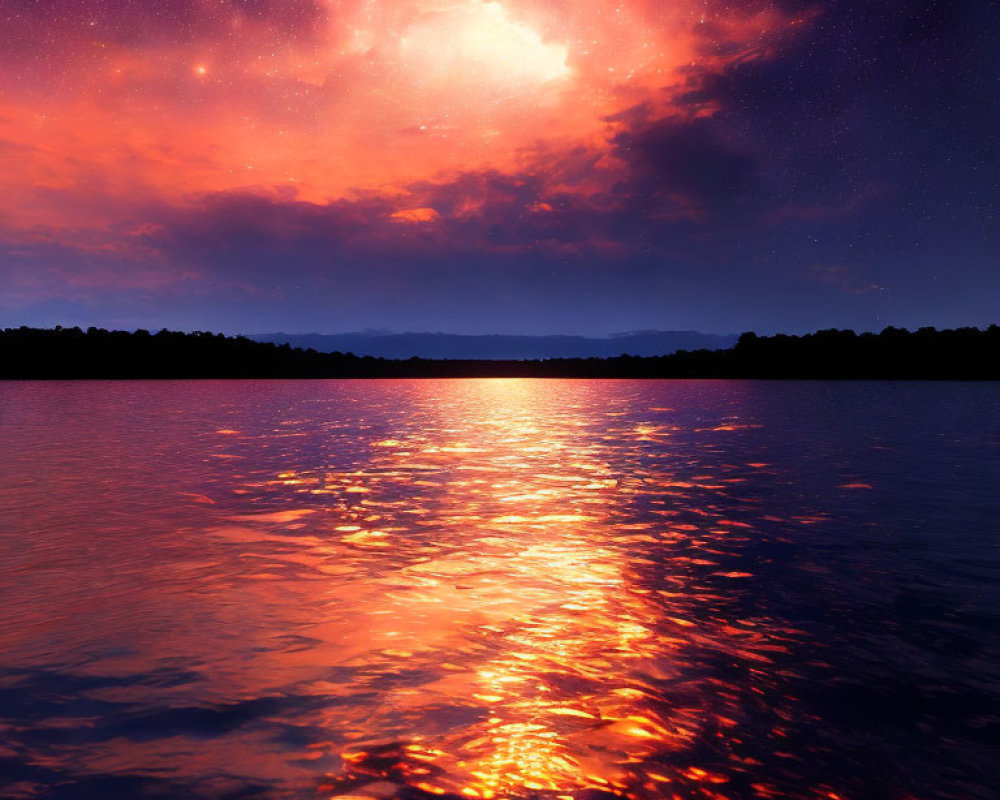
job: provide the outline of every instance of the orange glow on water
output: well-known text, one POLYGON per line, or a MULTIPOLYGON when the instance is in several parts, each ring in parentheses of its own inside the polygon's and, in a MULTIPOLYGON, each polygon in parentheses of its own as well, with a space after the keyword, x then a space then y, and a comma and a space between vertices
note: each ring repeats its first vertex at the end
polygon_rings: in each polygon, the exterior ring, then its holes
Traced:
MULTIPOLYGON (((635 797, 656 797, 655 787, 669 781, 684 798, 684 785, 723 784, 728 761, 709 769, 673 761, 700 736, 736 736, 738 709, 719 715, 710 710, 706 685, 679 707, 658 700, 657 684, 679 678, 705 648, 751 663, 768 664, 786 634, 755 632, 752 621, 716 618, 709 610, 715 596, 699 591, 693 575, 718 561, 680 555, 667 579, 672 590, 656 592, 639 580, 643 549, 697 535, 705 542, 694 551, 724 547, 735 523, 703 508, 694 511, 718 518, 710 535, 695 526, 626 520, 627 504, 666 491, 699 491, 697 483, 677 481, 669 471, 641 476, 618 472, 602 454, 603 442, 585 435, 591 421, 584 412, 562 407, 544 382, 502 379, 457 383, 444 408, 428 408, 420 424, 371 439, 371 458, 365 469, 308 475, 286 472, 279 476, 285 485, 307 484, 333 503, 322 517, 301 517, 333 534, 336 545, 326 544, 314 552, 331 576, 343 574, 337 565, 399 563, 398 569, 382 570, 376 586, 351 592, 350 619, 333 618, 311 634, 340 644, 342 663, 388 676, 435 662, 440 674, 417 690, 400 685, 383 692, 363 716, 328 715, 331 730, 348 731, 353 747, 341 755, 345 766, 323 785, 331 797, 380 795, 379 783, 408 784, 426 792, 480 798, 518 797, 537 792, 567 795, 590 788, 635 797), (437 709, 461 710, 465 724, 430 734, 426 725, 437 709), (651 778, 639 765, 656 764, 651 778)), ((607 435, 637 447, 658 435, 659 425, 617 426, 607 435)), ((732 580, 753 577, 749 571, 713 573, 732 580)), ((340 687, 336 693, 362 691, 361 685, 340 687)), ((293 511, 279 519, 299 519, 293 511)))
MULTIPOLYGON (((34 669, 60 688, 36 693, 44 711, 60 691, 98 712, 82 721, 67 711, 24 721, 23 758, 74 774, 160 775, 214 792, 259 785, 275 786, 273 797, 411 799, 417 795, 514 800, 619 797, 629 800, 852 797, 858 782, 840 775, 836 719, 808 697, 816 682, 836 685, 853 657, 812 639, 816 623, 786 593, 839 592, 844 578, 829 561, 833 508, 800 500, 798 484, 775 500, 778 483, 806 470, 783 463, 784 407, 764 421, 746 398, 759 386, 509 379, 454 381, 276 382, 254 388, 266 401, 247 401, 245 384, 102 387, 62 429, 70 472, 42 484, 36 445, 65 404, 20 403, 11 431, 24 430, 16 492, 30 537, 0 543, 12 613, 0 639, 11 670, 34 669), (135 397, 161 398, 152 426, 135 397), (73 728, 74 743, 48 746, 46 735, 73 728), (17 420, 34 413, 35 429, 17 420)), ((858 500, 877 501, 888 477, 853 468, 820 474, 829 503, 842 498, 855 524, 858 500), (846 480, 880 487, 864 496, 844 490, 846 480)), ((20 692, 21 674, 0 685, 20 692)), ((74 384, 47 391, 87 392, 74 384)), ((867 590, 884 586, 884 570, 867 590)))

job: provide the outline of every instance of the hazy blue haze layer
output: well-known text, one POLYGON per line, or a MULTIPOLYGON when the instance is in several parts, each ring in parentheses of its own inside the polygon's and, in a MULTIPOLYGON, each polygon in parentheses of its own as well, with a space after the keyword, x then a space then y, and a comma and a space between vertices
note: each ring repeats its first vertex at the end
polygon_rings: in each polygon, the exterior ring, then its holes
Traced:
POLYGON ((522 360, 556 358, 607 358, 621 355, 654 356, 669 354, 678 350, 725 349, 736 343, 737 335, 706 334, 696 331, 640 331, 608 337, 562 336, 465 335, 439 333, 356 332, 337 334, 301 334, 267 333, 250 335, 253 340, 315 349, 319 352, 340 352, 396 359, 414 357, 444 359, 509 359, 522 360))

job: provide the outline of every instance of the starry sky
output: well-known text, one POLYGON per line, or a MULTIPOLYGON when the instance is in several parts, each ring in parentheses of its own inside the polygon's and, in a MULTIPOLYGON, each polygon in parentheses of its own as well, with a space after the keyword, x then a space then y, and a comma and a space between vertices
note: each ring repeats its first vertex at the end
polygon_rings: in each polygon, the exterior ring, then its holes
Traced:
POLYGON ((245 332, 362 330, 598 335, 641 329, 695 329, 718 332, 978 325, 1000 322, 1000 5, 986 0, 51 0, 0 0, 0 327, 26 324, 245 332))

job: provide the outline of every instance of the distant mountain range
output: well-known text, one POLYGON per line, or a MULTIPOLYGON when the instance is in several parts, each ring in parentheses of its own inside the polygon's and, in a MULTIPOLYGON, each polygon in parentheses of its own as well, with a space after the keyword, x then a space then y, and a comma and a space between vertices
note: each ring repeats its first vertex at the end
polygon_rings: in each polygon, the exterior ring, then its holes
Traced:
POLYGON ((608 357, 623 355, 654 356, 670 354, 680 350, 718 350, 731 347, 739 337, 732 335, 707 334, 696 331, 637 331, 600 338, 564 335, 529 336, 525 335, 467 335, 440 333, 408 333, 362 332, 335 334, 300 334, 272 333, 248 334, 249 339, 301 348, 310 348, 323 353, 337 352, 405 360, 414 356, 431 359, 485 359, 489 360, 608 357))

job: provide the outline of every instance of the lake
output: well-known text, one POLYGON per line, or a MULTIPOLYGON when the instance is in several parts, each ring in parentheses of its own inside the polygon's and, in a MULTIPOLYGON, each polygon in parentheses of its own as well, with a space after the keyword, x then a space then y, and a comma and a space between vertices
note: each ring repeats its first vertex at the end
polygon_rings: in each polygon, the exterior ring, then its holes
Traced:
POLYGON ((0 383, 0 796, 7 798, 379 798, 668 798, 995 799, 1000 729, 1000 385, 984 383, 501 380, 0 383))

